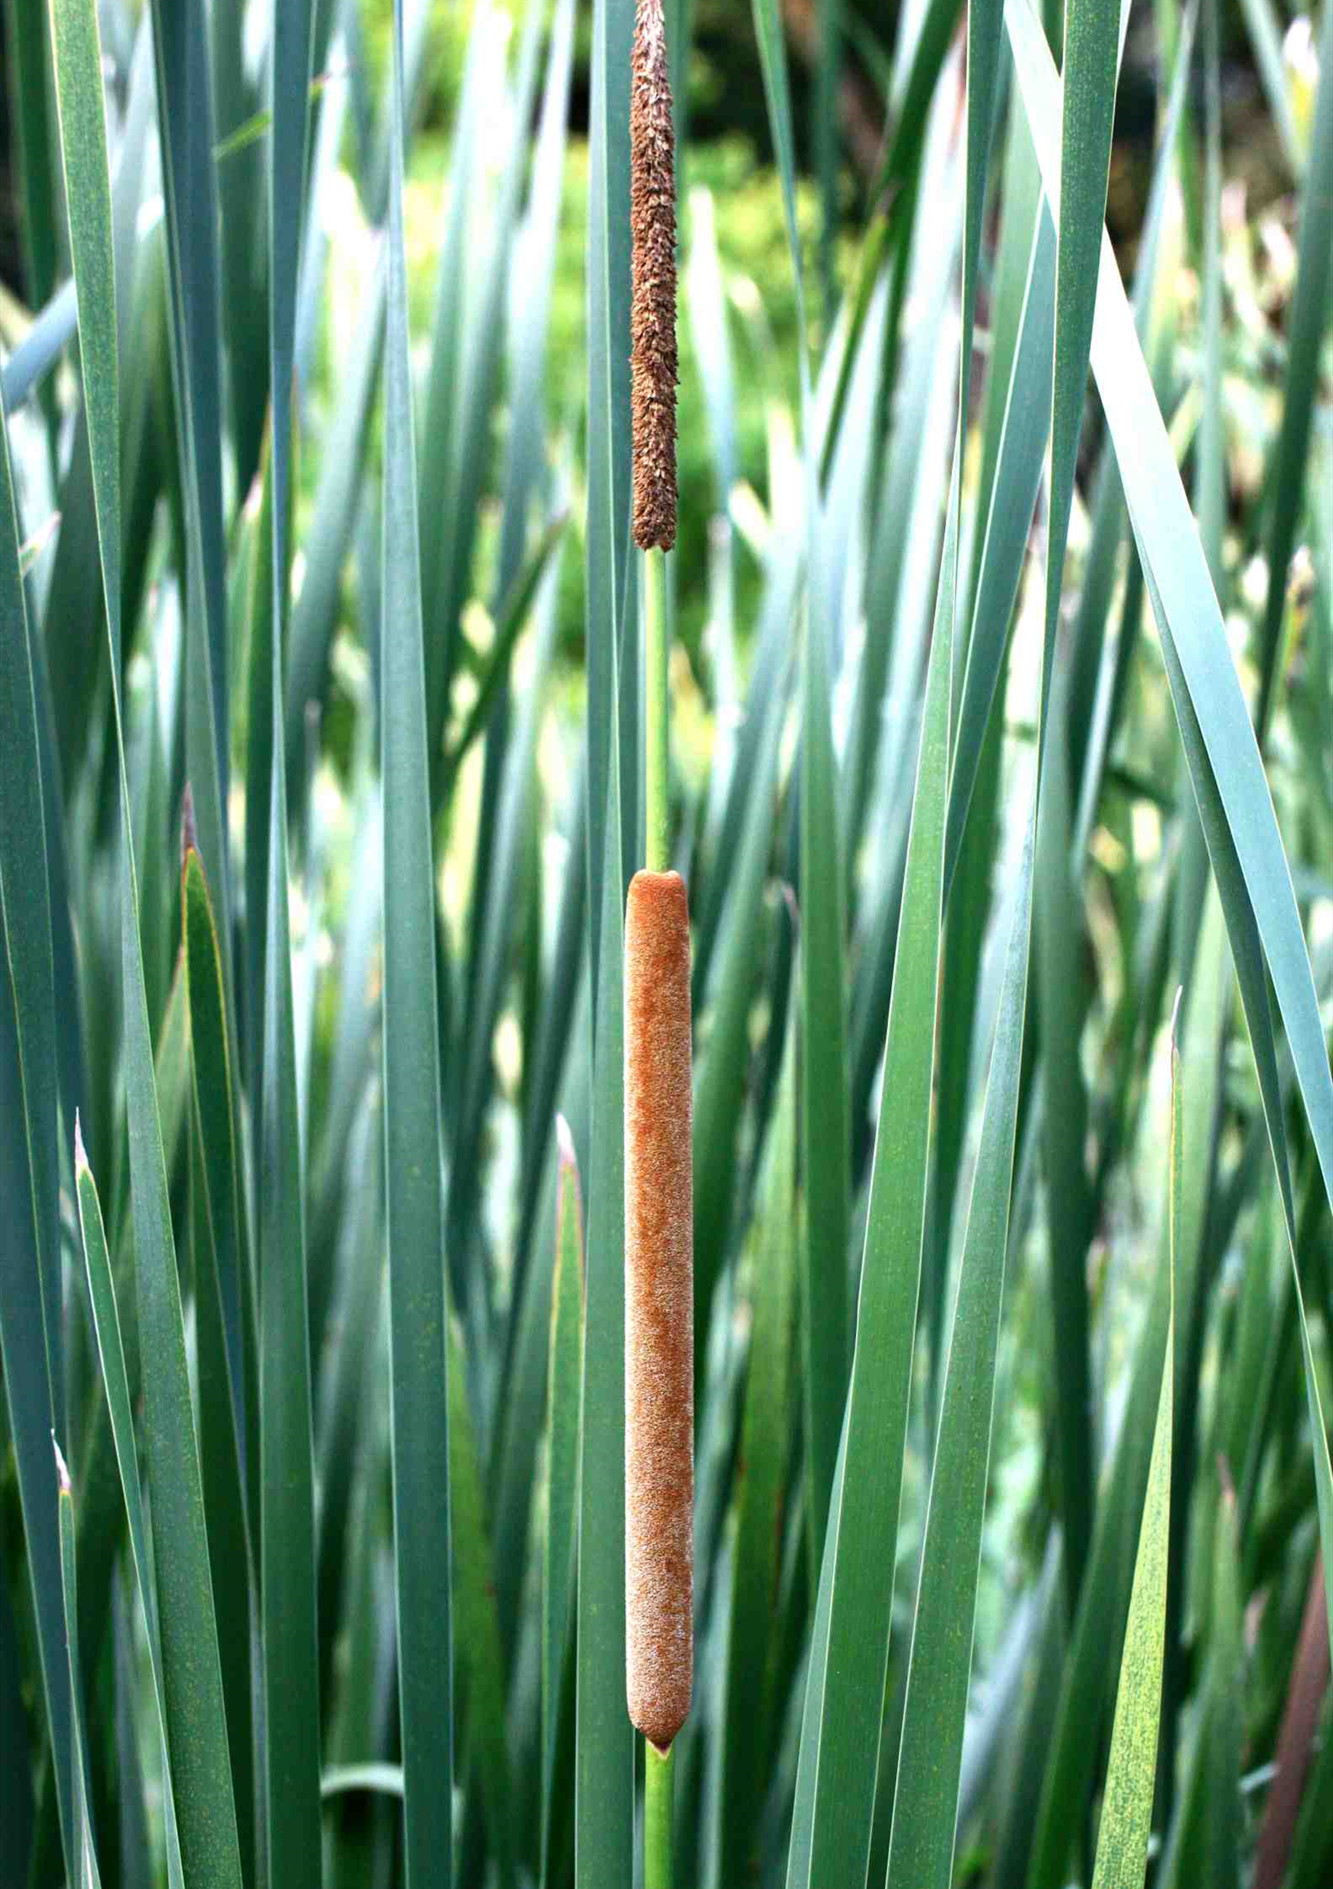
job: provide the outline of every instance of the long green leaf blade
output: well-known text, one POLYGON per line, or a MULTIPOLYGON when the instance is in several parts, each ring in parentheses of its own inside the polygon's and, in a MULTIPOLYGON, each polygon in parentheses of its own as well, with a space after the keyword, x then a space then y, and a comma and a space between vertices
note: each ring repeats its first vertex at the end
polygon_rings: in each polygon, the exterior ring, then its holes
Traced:
MULTIPOLYGON (((1050 512, 1047 531, 1042 703, 1045 708, 1054 664, 1066 545, 1072 509, 1096 297, 1096 268, 1105 210, 1119 53, 1121 7, 1104 0, 1066 0, 1060 161, 1062 185, 1056 216, 1055 312, 1051 425, 1050 512)), ((1043 969, 1043 1012, 1049 1070, 1046 1157, 1053 1202, 1052 1306, 1058 1399, 1057 1433, 1066 1592, 1073 1611, 1091 1538, 1094 1489, 1086 1261, 1087 1213, 1067 1164, 1075 1152, 1061 1132, 1068 1127, 1056 1078, 1063 1075, 1067 1091, 1077 1091, 1076 1022, 1067 1016, 1067 973, 1055 963, 1059 934, 1044 924, 1038 960, 1043 969), (1050 1007, 1058 1003, 1066 1024, 1063 1045, 1055 1032, 1050 1007)), ((1040 914, 1057 922, 1048 891, 1061 866, 1042 857, 1039 862, 1040 914)), ((1064 845, 1065 821, 1051 834, 1051 816, 1044 813, 1038 831, 1046 837, 1041 854, 1064 845)))
POLYGON ((584 1336, 584 1263, 581 1198, 573 1138, 563 1116, 558 1121, 559 1158, 555 1262, 552 1276, 548 1379, 547 1527, 543 1550, 541 1678, 542 1714, 542 1882, 552 1882, 552 1823, 557 1812, 553 1792, 565 1675, 573 1669, 570 1654, 577 1555, 579 1412, 584 1336))
MULTIPOLYGON (((1316 406, 1320 348, 1327 330, 1329 285, 1333 275, 1333 192, 1327 185, 1333 169, 1333 8, 1324 5, 1319 52, 1319 85, 1299 229, 1297 282, 1290 315, 1286 379, 1281 426, 1272 481, 1272 514, 1268 544, 1268 588, 1260 649, 1261 678, 1255 721, 1261 745, 1269 727, 1278 680, 1289 568, 1301 504, 1305 468, 1316 406)), ((1250 0, 1251 8, 1263 0, 1250 0)))
POLYGON ((778 1097, 770 1129, 751 1252, 753 1310, 737 1489, 722 1763, 720 1872, 723 1883, 743 1881, 755 1868, 766 1751, 771 1734, 773 1654, 778 1598, 785 1467, 788 1450, 797 1242, 795 1031, 789 1026, 778 1097))
MULTIPOLYGON (((619 739, 619 670, 624 667, 626 614, 631 608, 629 513, 629 227, 620 207, 629 196, 629 69, 635 7, 627 0, 594 0, 591 75, 587 269, 586 279, 589 394, 585 611, 587 631, 587 844, 589 953, 594 1001, 599 984, 606 821, 609 815, 609 746, 619 739)), ((631 804, 623 779, 617 796, 631 804)))
MULTIPOLYGON (((624 1217, 623 968, 624 931, 619 743, 613 740, 609 756, 594 1067, 580 1457, 576 1745, 576 1889, 600 1889, 604 1883, 630 1881, 633 1864, 634 1810, 634 1739, 626 1702, 624 1530, 624 1217)), ((618 668, 613 649, 610 701, 619 699, 618 668)))
POLYGON ((270 65, 269 270, 273 604, 270 688, 273 740, 269 783, 262 1076, 258 1084, 260 1200, 258 1227, 260 1302, 261 1574, 265 1724, 267 1864, 270 1883, 318 1884, 321 1879, 319 1708, 311 1384, 303 1154, 297 1087, 288 882, 288 792, 283 729, 283 673, 290 612, 290 538, 296 301, 303 216, 312 20, 311 0, 276 0, 270 65))
POLYGON ((1139 1889, 1145 1874, 1154 1790, 1164 1648, 1174 1400, 1174 1285, 1180 1241, 1181 1181, 1183 1152, 1180 1059, 1173 1039, 1170 1153, 1170 1233, 1171 1303, 1153 1445, 1139 1535, 1099 1833, 1093 1889, 1139 1889))
POLYGON ((404 1829, 407 1889, 447 1889, 452 1879, 452 1660, 447 1312, 445 1291, 434 901, 406 271, 403 225, 403 61, 401 7, 396 5, 386 313, 381 765, 383 782, 384 1064, 387 1217, 390 1291, 392 1427, 400 1713, 404 1774, 404 1829))
POLYGON ((816 1617, 807 1682, 787 1889, 833 1881, 863 1882, 868 1863, 887 1658, 895 1556, 885 1550, 897 1529, 925 1215, 940 945, 953 643, 956 516, 951 504, 931 651, 886 1047, 852 1368, 840 1449, 844 1469, 831 1506, 819 1588, 829 1587, 826 1624, 816 1617))
MULTIPOLYGON (((164 1811, 168 1836, 168 1860, 173 1884, 181 1878, 175 1824, 175 1799, 169 1753, 166 1697, 157 1606, 136 1447, 131 1390, 99 1196, 75 1120, 75 1175, 79 1220, 94 1328, 128 1526, 135 1579, 144 1612, 159 1731, 163 1743, 164 1811)), ((211 1761, 225 1768, 229 1760, 225 1745, 216 1738, 211 1761)))
POLYGON ((49 1438, 65 1433, 60 1309, 55 1002, 44 816, 41 797, 36 709, 9 449, 8 412, 0 405, 0 697, 0 791, 5 811, 0 828, 0 1004, 0 1069, 5 1087, 3 1141, 6 1259, 0 1275, 0 1339, 38 1634, 38 1648, 66 1855, 72 1840, 70 1712, 59 1572, 59 1546, 52 1505, 55 1479, 49 1438))
POLYGON ((239 1831, 247 1883, 255 1879, 251 1641, 251 1602, 255 1587, 253 1543, 260 1524, 259 1503, 247 1507, 249 1491, 259 1491, 258 1352, 248 1255, 244 1251, 241 1193, 221 955, 209 889, 200 857, 187 832, 181 896, 193 1084, 191 1123, 191 1191, 201 1463, 239 1831))
POLYGON ((989 1467, 999 1325, 1009 1233, 1011 1192, 1027 992, 1033 889, 1033 832, 1029 826, 1017 888, 945 1372, 924 1534, 887 1878, 894 1889, 946 1889, 952 1877, 964 1723, 971 1670, 983 1508, 989 1467))
POLYGON ((218 927, 202 860, 188 838, 182 870, 182 913, 194 1100, 200 1131, 217 1278, 229 1395, 233 1411, 234 1444, 242 1477, 257 1434, 255 1369, 256 1337, 251 1273, 246 1245, 237 1119, 218 927))
POLYGON ((59 1531, 64 1608, 68 1622, 68 1676, 74 1701, 72 1751, 74 1821, 77 1889, 100 1889, 100 1878, 86 1780, 87 1733, 84 1727, 77 1627, 78 1610, 75 1556, 75 1529, 71 1485, 67 1467, 55 1443, 59 1496, 59 1531))
POLYGON ((837 773, 830 720, 828 631, 823 610, 815 608, 813 582, 803 644, 800 892, 802 1163, 807 1209, 803 1233, 803 1317, 808 1465, 807 1509, 812 1571, 820 1561, 841 1424, 848 1365, 847 1255, 849 1226, 849 1147, 843 867, 840 858, 837 773))

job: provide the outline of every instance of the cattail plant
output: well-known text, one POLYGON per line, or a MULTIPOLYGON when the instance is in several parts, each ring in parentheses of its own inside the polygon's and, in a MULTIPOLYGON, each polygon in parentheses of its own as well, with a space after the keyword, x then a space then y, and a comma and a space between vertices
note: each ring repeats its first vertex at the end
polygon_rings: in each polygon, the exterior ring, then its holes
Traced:
POLYGON ((645 1883, 654 1889, 670 1883, 672 1870, 671 1746, 688 1713, 692 1688, 693 1532, 693 1267, 690 952, 685 882, 667 866, 668 703, 665 556, 675 543, 677 515, 675 406, 677 374, 674 137, 662 0, 639 0, 633 44, 631 90, 632 417, 634 538, 643 555, 647 741, 646 870, 636 874, 629 891, 625 937, 626 1433, 626 1682, 630 1717, 645 1739, 645 1883))
POLYGON ((417 0, 298 7, 289 0, 27 0, 1 39, 15 215, 0 305, 0 1884, 390 1889, 952 1888, 1079 1883, 1152 1889, 1312 1889, 1331 1882, 1329 1251, 1333 584, 1330 340, 1333 6, 1305 7, 1268 105, 1257 225, 1227 183, 1252 169, 1221 106, 1240 79, 1255 132, 1272 76, 1217 4, 1150 9, 1130 62, 1159 109, 1116 112, 1122 9, 1087 0, 886 9, 884 58, 911 82, 886 115, 876 50, 754 0, 754 34, 691 34, 690 7, 484 0, 436 59, 417 0), (1141 309, 1180 308, 1144 345, 1104 233, 1110 162, 1150 186, 1115 205, 1141 309), (1197 528, 1157 389, 1190 381, 1197 528), (365 100, 361 36, 385 40, 384 97, 365 100), (687 164, 684 133, 683 70, 709 99, 687 164), (1253 293, 1225 292, 1234 241, 1252 258, 1253 293), (691 332, 677 351, 677 224, 691 332), (1081 436, 1090 373, 1102 421, 1081 436))

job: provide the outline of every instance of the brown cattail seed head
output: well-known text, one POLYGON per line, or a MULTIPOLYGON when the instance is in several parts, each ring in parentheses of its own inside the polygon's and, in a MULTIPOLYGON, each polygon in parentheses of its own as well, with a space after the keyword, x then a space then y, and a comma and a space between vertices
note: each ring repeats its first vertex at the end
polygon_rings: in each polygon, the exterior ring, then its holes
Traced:
POLYGON ((630 882, 625 930, 625 1312, 627 1700, 632 1723, 663 1752, 667 1750, 688 1714, 692 1687, 693 1462, 693 1313, 690 946, 686 889, 678 873, 641 871, 630 882))
POLYGON ((631 191, 633 529, 638 547, 670 550, 675 542, 677 518, 676 446, 676 390, 677 380, 674 136, 662 0, 638 0, 633 45, 630 113, 631 191))

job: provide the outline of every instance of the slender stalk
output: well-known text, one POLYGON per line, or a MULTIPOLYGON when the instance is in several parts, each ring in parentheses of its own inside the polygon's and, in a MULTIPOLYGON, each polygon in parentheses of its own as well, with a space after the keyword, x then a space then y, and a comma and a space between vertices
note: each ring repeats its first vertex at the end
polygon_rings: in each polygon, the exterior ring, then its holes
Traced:
POLYGON ((648 871, 666 871, 669 865, 668 732, 668 637, 666 587, 666 552, 654 546, 644 552, 644 596, 646 701, 646 832, 645 865, 648 871))
POLYGON ((674 1746, 663 1754, 645 1738, 644 1871, 644 1889, 672 1889, 674 1877, 674 1746))

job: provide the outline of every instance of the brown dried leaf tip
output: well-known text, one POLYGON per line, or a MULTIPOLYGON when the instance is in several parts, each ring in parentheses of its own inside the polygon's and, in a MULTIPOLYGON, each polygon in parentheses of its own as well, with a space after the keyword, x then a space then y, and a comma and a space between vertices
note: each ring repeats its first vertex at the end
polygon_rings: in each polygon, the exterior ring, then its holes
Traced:
POLYGON ((627 1703, 633 1725, 665 1753, 688 1714, 692 1688, 693 1458, 693 1310, 690 951, 686 887, 678 874, 640 871, 629 886, 625 936, 625 1406, 627 1703))
POLYGON ((632 54, 630 127, 631 145, 631 193, 633 529, 638 547, 670 550, 675 542, 677 518, 676 443, 676 393, 677 379, 674 135, 662 0, 638 0, 632 54))

